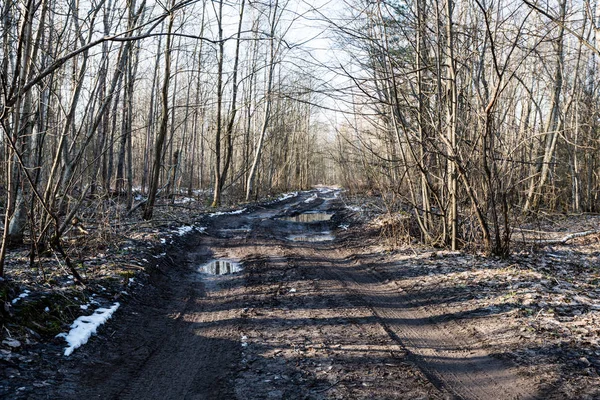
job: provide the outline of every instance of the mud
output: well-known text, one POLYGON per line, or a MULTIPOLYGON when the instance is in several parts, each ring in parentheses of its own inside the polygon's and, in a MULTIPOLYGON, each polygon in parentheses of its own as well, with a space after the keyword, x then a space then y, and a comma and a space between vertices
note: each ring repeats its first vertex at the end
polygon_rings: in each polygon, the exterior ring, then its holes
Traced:
POLYGON ((314 190, 286 200, 248 210, 242 214, 206 218, 200 223, 207 230, 180 238, 158 262, 147 288, 126 305, 92 342, 62 363, 60 383, 30 394, 28 398, 97 399, 526 399, 549 397, 541 389, 540 378, 526 373, 508 357, 497 354, 502 351, 468 329, 475 320, 446 314, 448 305, 457 295, 450 290, 431 292, 402 285, 415 271, 408 263, 393 264, 372 242, 367 246, 365 232, 349 228, 349 215, 335 190, 314 190), (244 268, 236 273, 212 277, 197 273, 199 266, 219 260, 239 260, 244 268), (314 215, 306 212, 326 213, 331 219, 302 223, 280 219, 287 216, 314 215), (327 241, 288 240, 292 237, 318 237, 333 234, 327 241))

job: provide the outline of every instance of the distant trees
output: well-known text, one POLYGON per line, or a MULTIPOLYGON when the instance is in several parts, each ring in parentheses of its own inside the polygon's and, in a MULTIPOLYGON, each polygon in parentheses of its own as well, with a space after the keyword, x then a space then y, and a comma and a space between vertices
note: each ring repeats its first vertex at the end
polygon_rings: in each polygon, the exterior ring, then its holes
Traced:
POLYGON ((456 247, 462 243, 479 241, 489 253, 508 254, 511 226, 518 217, 540 210, 597 212, 598 208, 598 107, 596 26, 598 5, 588 2, 526 2, 446 0, 442 2, 419 0, 408 2, 347 0, 346 24, 330 21, 347 52, 350 63, 338 71, 352 81, 356 88, 353 95, 355 117, 347 120, 348 127, 340 130, 341 138, 338 159, 348 166, 347 143, 359 141, 352 162, 362 166, 364 184, 390 190, 405 204, 410 204, 423 238, 429 242, 456 247))
POLYGON ((2 246, 0 250, 0 276, 2 276, 7 247, 27 242, 35 255, 49 248, 70 263, 60 241, 83 206, 94 203, 99 214, 111 204, 105 200, 115 196, 124 213, 143 205, 143 218, 151 219, 159 200, 180 194, 197 195, 212 191, 212 205, 219 206, 224 192, 240 197, 309 186, 318 179, 317 164, 308 164, 317 148, 311 145, 315 124, 310 120, 315 106, 305 106, 296 95, 304 90, 295 77, 301 63, 285 63, 293 55, 284 37, 297 17, 291 10, 286 20, 287 4, 279 1, 245 2, 174 0, 164 4, 143 0, 108 0, 78 4, 62 0, 23 0, 0 3, 0 164, 0 214, 2 218, 2 246), (134 204, 135 194, 148 196, 134 204))
POLYGON ((143 218, 151 219, 157 206, 182 194, 207 197, 217 207, 225 195, 248 200, 272 191, 304 188, 336 174, 347 187, 382 189, 396 199, 394 207, 410 211, 424 241, 454 248, 479 241, 489 253, 508 254, 513 221, 542 209, 555 211, 598 212, 600 203, 598 86, 597 3, 561 0, 510 2, 502 0, 386 1, 344 0, 345 19, 330 19, 330 29, 338 37, 337 63, 322 66, 288 36, 307 5, 280 0, 235 2, 174 0, 166 4, 145 0, 108 0, 78 4, 62 0, 23 0, 0 3, 0 213, 2 217, 2 245, 0 249, 0 277, 8 246, 28 243, 34 255, 50 249, 70 263, 60 240, 84 205, 95 204, 99 214, 116 205, 123 214, 143 207, 143 218), (345 107, 338 117, 337 136, 328 138, 317 108, 328 94, 345 107), (322 73, 321 67, 338 73, 337 79, 322 73))

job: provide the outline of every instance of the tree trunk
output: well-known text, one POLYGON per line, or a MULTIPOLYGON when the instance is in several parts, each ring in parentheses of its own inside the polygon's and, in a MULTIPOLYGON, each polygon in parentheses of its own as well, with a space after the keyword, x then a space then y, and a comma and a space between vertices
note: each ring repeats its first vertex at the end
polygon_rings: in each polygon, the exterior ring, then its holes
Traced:
POLYGON ((275 68, 275 56, 276 52, 275 41, 275 33, 277 25, 278 0, 275 0, 274 6, 271 8, 272 18, 270 25, 270 36, 269 59, 269 63, 267 77, 267 85, 265 94, 266 100, 265 108, 263 118, 263 123, 260 132, 259 140, 255 152, 253 161, 248 176, 246 188, 246 201, 250 200, 252 194, 255 176, 257 172, 257 168, 259 163, 264 143, 266 133, 269 126, 271 110, 272 96, 272 90, 273 76, 275 68))
MULTIPOLYGON (((169 86, 171 74, 171 47, 172 39, 171 35, 174 22, 174 15, 172 12, 169 18, 164 56, 165 58, 165 64, 164 77, 162 89, 162 108, 160 124, 155 143, 154 150, 154 159, 152 169, 148 196, 148 200, 144 208, 143 217, 144 220, 151 220, 153 216, 154 207, 158 190, 159 180, 162 164, 163 147, 167 133, 169 112, 169 107, 168 103, 169 97, 169 86)), ((171 6, 174 6, 175 1, 173 0, 171 6)))

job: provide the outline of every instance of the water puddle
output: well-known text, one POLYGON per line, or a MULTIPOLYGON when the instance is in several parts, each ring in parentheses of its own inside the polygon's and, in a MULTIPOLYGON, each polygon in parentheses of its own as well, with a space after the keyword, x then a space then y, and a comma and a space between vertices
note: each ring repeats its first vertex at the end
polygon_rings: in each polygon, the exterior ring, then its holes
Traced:
POLYGON ((237 273, 243 270, 242 266, 238 263, 230 260, 214 260, 198 268, 198 272, 211 275, 224 275, 237 273))
POLYGON ((314 213, 305 213, 301 214, 291 217, 286 217, 278 218, 279 220, 293 222, 307 223, 316 222, 329 221, 334 214, 328 213, 312 212, 314 213))
POLYGON ((243 239, 245 235, 251 232, 253 230, 249 227, 245 226, 238 228, 227 228, 219 229, 219 236, 228 238, 239 239, 243 239))
POLYGON ((321 242, 332 241, 335 237, 329 233, 320 233, 318 234, 292 235, 287 237, 287 240, 297 242, 321 242))
POLYGON ((240 232, 244 233, 249 232, 253 229, 252 228, 248 226, 241 226, 243 227, 235 228, 223 228, 218 230, 221 232, 235 232, 239 233, 240 232))

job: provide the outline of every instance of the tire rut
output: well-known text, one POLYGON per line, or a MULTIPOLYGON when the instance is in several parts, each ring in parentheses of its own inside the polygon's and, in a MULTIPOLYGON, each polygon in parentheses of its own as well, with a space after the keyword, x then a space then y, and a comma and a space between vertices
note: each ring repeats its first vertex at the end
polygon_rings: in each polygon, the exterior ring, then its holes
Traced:
POLYGON ((411 300, 417 299, 415 295, 404 293, 398 297, 399 290, 378 273, 355 261, 350 267, 333 262, 326 272, 332 278, 343 282, 358 302, 367 304, 391 338, 397 342, 409 352, 413 360, 436 386, 446 390, 456 398, 468 400, 500 399, 537 399, 535 386, 523 377, 519 376, 514 366, 509 362, 492 357, 477 340, 467 339, 463 328, 457 322, 438 323, 434 322, 435 313, 421 306, 413 308, 409 306, 411 300))
MULTIPOLYGON (((331 229, 334 222, 317 223, 304 228, 277 220, 275 215, 306 212, 311 205, 305 201, 311 192, 306 192, 282 206, 278 205, 241 216, 227 215, 220 219, 211 219, 205 236, 197 235, 172 253, 175 258, 156 281, 156 289, 115 320, 122 327, 113 338, 98 342, 88 353, 100 356, 79 371, 66 387, 74 396, 64 395, 59 398, 145 399, 327 399, 331 398, 432 399, 535 399, 535 385, 517 373, 516 368, 509 363, 492 357, 480 341, 456 321, 437 315, 445 310, 423 304, 435 304, 430 294, 402 290, 386 275, 370 267, 371 254, 362 260, 352 254, 353 248, 344 248, 344 242, 305 243, 286 240, 291 231, 331 229), (245 272, 215 281, 197 277, 196 270, 188 265, 229 256, 245 262, 245 272), (219 230, 249 226, 253 228, 241 237, 224 237, 219 230)), ((337 207, 335 197, 311 204, 322 211, 331 212, 337 207)))

